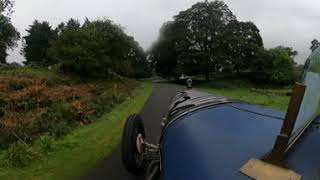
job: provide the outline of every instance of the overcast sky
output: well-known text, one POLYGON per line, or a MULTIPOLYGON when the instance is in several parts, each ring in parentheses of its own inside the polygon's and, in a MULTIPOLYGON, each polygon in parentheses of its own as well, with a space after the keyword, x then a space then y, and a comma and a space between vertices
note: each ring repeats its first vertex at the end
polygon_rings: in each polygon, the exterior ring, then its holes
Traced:
MULTIPOLYGON (((12 16, 13 25, 18 29, 22 36, 26 35, 25 29, 36 19, 43 21, 49 21, 51 25, 56 26, 57 24, 70 18, 76 18, 83 21, 86 16, 91 20, 99 18, 107 17, 124 27, 127 33, 131 35, 146 49, 156 40, 159 34, 159 29, 163 23, 169 20, 180 11, 190 7, 198 0, 15 0, 15 12, 12 16)), ((279 45, 290 46, 299 51, 299 55, 295 60, 302 64, 310 53, 309 49, 311 40, 320 36, 320 0, 226 0, 224 1, 237 17, 240 21, 252 21, 257 25, 261 32, 265 47, 269 48, 274 47, 279 45)), ((21 63, 24 59, 19 54, 20 48, 18 48, 9 54, 8 62, 16 61, 21 63)))

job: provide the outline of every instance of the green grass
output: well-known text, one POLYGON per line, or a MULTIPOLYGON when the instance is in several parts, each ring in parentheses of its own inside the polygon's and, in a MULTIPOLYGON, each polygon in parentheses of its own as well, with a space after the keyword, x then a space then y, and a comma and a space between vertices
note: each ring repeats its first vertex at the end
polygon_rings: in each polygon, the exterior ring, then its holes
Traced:
POLYGON ((275 109, 282 110, 286 110, 289 102, 289 96, 285 95, 289 92, 290 88, 277 88, 265 86, 257 86, 249 82, 244 80, 226 79, 217 79, 210 82, 203 83, 199 83, 194 87, 202 90, 214 94, 218 96, 222 96, 233 99, 238 100, 244 101, 264 106, 275 109))
POLYGON ((122 130, 125 120, 128 115, 139 111, 151 93, 152 90, 151 83, 142 83, 141 87, 134 90, 133 94, 133 98, 127 100, 123 103, 117 106, 109 113, 104 115, 94 124, 77 129, 71 134, 67 136, 62 140, 58 142, 60 148, 48 157, 33 163, 29 166, 24 168, 12 168, 0 167, 0 179, 3 180, 33 179, 34 180, 41 179, 49 180, 74 179, 84 174, 94 167, 97 163, 112 152, 115 147, 119 144, 121 137, 122 130))
POLYGON ((57 73, 57 70, 53 70, 49 71, 47 68, 43 67, 19 67, 17 68, 12 68, 4 69, 0 69, 0 73, 2 74, 15 75, 24 75, 38 77, 55 78, 60 78, 61 76, 61 75, 57 73))

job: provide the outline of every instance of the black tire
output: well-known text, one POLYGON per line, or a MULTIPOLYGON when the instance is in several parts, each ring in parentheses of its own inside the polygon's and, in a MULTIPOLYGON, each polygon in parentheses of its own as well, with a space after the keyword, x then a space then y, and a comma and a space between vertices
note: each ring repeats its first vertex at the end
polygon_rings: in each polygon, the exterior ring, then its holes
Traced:
POLYGON ((122 158, 123 164, 125 168, 127 171, 137 175, 141 175, 143 172, 145 166, 144 165, 144 161, 141 154, 138 151, 136 144, 136 142, 138 134, 141 134, 144 139, 145 137, 145 132, 142 119, 141 118, 138 114, 133 114, 128 117, 125 124, 122 136, 122 148, 121 146, 122 154, 122 158))

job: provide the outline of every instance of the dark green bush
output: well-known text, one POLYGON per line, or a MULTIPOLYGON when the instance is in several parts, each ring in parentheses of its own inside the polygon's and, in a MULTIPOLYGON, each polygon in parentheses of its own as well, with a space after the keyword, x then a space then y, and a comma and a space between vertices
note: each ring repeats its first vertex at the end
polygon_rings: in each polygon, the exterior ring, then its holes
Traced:
POLYGON ((19 141, 10 145, 3 158, 4 163, 8 166, 17 167, 23 167, 27 166, 30 162, 37 158, 37 154, 32 148, 32 147, 25 143, 21 141, 19 141))
POLYGON ((258 54, 256 59, 251 63, 252 76, 249 78, 256 83, 262 84, 277 85, 281 86, 285 85, 289 85, 293 83, 296 77, 294 69, 294 62, 286 50, 281 49, 277 48, 272 49, 268 50, 261 49, 258 54))
POLYGON ((50 136, 47 134, 40 136, 35 142, 35 144, 34 142, 35 147, 39 148, 40 152, 48 154, 49 153, 53 151, 57 148, 57 145, 55 140, 54 137, 50 136))
POLYGON ((100 116, 104 113, 111 111, 112 104, 114 103, 113 100, 111 93, 108 91, 106 92, 104 92, 101 94, 94 100, 93 105, 95 109, 96 113, 96 116, 100 116))
POLYGON ((114 91, 111 92, 111 95, 113 100, 113 104, 112 105, 118 104, 124 101, 126 97, 126 95, 122 92, 114 90, 114 91))
POLYGON ((26 124, 16 124, 16 126, 11 128, 7 128, 2 124, 0 124, 0 149, 4 149, 9 147, 10 145, 11 144, 19 140, 24 140, 22 141, 28 142, 32 141, 33 137, 32 138, 30 127, 25 125, 26 124))
POLYGON ((62 121, 60 122, 59 122, 54 125, 50 128, 48 132, 49 132, 49 134, 58 138, 62 137, 66 135, 71 132, 72 128, 76 125, 74 123, 70 123, 62 121))
POLYGON ((61 137, 64 136, 71 131, 73 127, 77 125, 77 116, 75 112, 72 108, 65 104, 61 103, 53 103, 48 109, 47 111, 43 113, 40 117, 35 123, 33 129, 34 130, 36 134, 47 133, 51 136, 57 137, 61 137))

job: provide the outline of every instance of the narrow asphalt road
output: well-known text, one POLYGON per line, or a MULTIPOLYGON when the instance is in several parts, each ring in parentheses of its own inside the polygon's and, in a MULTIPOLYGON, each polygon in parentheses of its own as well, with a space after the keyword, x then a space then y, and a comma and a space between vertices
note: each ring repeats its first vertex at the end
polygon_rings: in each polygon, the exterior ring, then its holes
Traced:
MULTIPOLYGON (((149 98, 144 107, 140 113, 144 121, 147 139, 148 141, 153 143, 157 143, 159 138, 160 138, 162 117, 167 113, 171 97, 177 93, 180 87, 163 83, 153 83, 153 90, 152 94, 149 98)), ((107 157, 101 162, 97 166, 94 170, 81 179, 86 180, 141 180, 144 178, 134 176, 126 171, 123 167, 121 160, 121 155, 120 144, 111 155, 107 157)))

